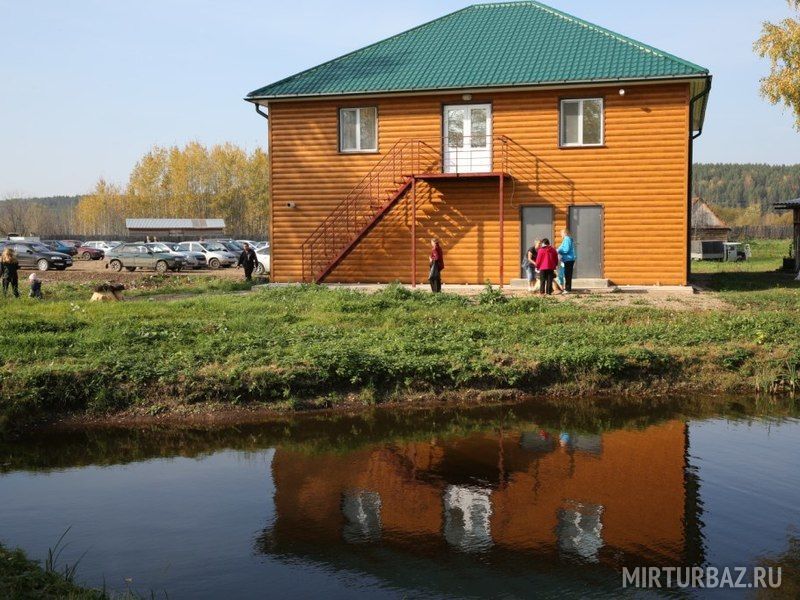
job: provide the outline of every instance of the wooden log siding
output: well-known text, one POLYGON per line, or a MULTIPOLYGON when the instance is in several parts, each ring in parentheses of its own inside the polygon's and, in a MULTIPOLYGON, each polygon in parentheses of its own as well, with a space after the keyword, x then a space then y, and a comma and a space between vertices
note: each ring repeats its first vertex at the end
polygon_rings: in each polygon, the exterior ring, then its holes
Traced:
MULTIPOLYGON (((505 135, 513 140, 509 170, 514 179, 505 183, 505 282, 520 275, 520 205, 543 204, 554 206, 556 242, 572 205, 602 205, 604 209, 604 276, 618 284, 687 284, 686 269, 689 84, 669 84, 625 86, 626 96, 619 96, 619 85, 613 88, 474 94, 472 103, 491 102, 493 106, 493 136, 505 135), (605 101, 605 147, 559 149, 559 99, 573 97, 603 97, 605 101)), ((421 138, 440 145, 443 105, 464 103, 459 96, 418 96, 349 100, 287 101, 270 103, 272 190, 273 277, 277 282, 299 281, 302 275, 301 244, 398 139, 421 138), (338 108, 348 106, 379 106, 379 154, 343 154, 338 151, 338 108)), ((498 183, 496 179, 422 182, 417 187, 417 270, 420 283, 426 278, 430 236, 441 237, 445 253, 445 283, 498 283, 499 261, 498 183)), ((410 193, 328 277, 328 282, 385 282, 410 280, 410 193)), ((495 169, 500 145, 495 143, 495 169)))

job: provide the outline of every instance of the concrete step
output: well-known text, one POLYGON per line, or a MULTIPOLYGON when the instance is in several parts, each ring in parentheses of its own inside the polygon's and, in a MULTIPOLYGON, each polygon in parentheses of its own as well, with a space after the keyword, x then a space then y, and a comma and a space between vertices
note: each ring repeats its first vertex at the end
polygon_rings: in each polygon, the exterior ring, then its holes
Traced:
MULTIPOLYGON (((573 279, 572 286, 574 290, 584 289, 584 290, 588 289, 592 290, 597 289, 606 289, 610 288, 609 279, 600 279, 580 278, 578 279, 573 279)), ((510 287, 527 287, 527 279, 512 279, 510 283, 510 287)))
POLYGON ((608 288, 610 284, 608 279, 600 278, 578 278, 573 280, 572 287, 578 289, 599 289, 608 288))

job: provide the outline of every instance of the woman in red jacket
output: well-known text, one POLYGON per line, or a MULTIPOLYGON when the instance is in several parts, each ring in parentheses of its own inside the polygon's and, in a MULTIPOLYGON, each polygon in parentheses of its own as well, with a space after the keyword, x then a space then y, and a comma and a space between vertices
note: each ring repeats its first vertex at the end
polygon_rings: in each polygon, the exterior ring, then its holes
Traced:
POLYGON ((432 250, 429 258, 430 262, 429 282, 430 282, 432 292, 437 293, 441 292, 442 285, 441 276, 441 272, 444 268, 443 252, 441 247, 437 238, 433 238, 431 241, 432 250))
POLYGON ((553 283, 555 276, 555 271, 558 266, 559 258, 556 249, 551 246, 550 240, 546 238, 541 241, 541 246, 536 255, 536 266, 539 271, 540 279, 540 294, 552 295, 553 291, 553 283))

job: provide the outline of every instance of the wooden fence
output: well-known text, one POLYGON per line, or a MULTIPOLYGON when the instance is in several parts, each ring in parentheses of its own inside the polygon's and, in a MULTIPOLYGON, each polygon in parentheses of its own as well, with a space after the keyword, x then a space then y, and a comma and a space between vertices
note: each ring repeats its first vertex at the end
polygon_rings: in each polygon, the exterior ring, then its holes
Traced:
POLYGON ((793 236, 793 225, 766 226, 749 225, 747 226, 740 226, 732 227, 729 239, 737 241, 755 239, 791 239, 793 236))

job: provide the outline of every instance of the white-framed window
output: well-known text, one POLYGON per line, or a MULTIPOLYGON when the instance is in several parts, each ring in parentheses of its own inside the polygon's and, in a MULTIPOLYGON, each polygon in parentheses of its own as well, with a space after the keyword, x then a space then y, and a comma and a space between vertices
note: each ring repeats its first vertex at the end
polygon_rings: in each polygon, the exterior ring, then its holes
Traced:
POLYGON ((560 109, 560 147, 600 146, 604 145, 604 102, 602 98, 588 98, 584 99, 571 99, 561 100, 560 109))
POLYGON ((378 124, 377 107, 360 107, 358 108, 341 108, 339 112, 339 133, 340 137, 339 144, 341 152, 377 152, 377 128, 378 124))

